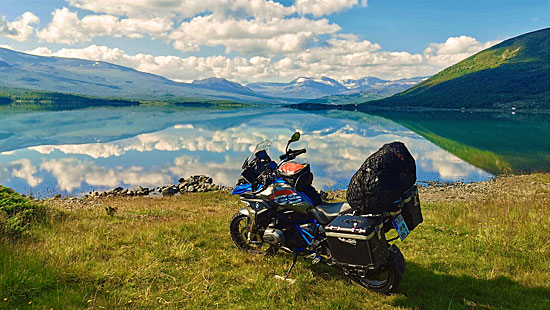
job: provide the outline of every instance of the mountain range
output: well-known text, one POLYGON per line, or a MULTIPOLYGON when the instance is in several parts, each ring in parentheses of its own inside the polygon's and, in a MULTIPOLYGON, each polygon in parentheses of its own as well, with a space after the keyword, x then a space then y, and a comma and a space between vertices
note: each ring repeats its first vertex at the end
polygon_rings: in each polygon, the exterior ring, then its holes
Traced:
POLYGON ((281 103, 280 99, 268 98, 260 94, 237 92, 230 88, 211 89, 210 85, 198 83, 179 83, 160 76, 105 62, 68 58, 35 56, 7 49, 0 48, 0 86, 57 92, 100 97, 113 97, 136 100, 177 100, 181 98, 194 98, 208 100, 233 100, 243 102, 281 103))
POLYGON ((269 96, 276 96, 280 94, 286 98, 301 100, 303 101, 331 96, 350 95, 361 93, 365 95, 372 95, 373 99, 383 98, 397 93, 411 87, 427 78, 428 77, 419 77, 408 79, 402 79, 393 81, 380 79, 375 77, 366 77, 355 80, 349 79, 339 82, 333 79, 326 77, 317 78, 305 77, 300 77, 288 83, 252 83, 247 85, 247 87, 257 93, 269 96))
POLYGON ((265 103, 269 104, 296 103, 311 99, 335 95, 346 95, 364 92, 372 92, 374 99, 391 95, 414 85, 419 79, 389 81, 371 77, 367 77, 356 80, 347 80, 340 82, 327 77, 314 78, 310 77, 300 77, 288 83, 252 83, 245 86, 222 78, 211 78, 185 83, 177 82, 160 76, 105 62, 69 58, 36 56, 7 49, 0 48, 0 87, 8 88, 28 89, 98 97, 105 97, 135 100, 190 101, 188 99, 213 100, 230 100, 247 103, 265 103))
POLYGON ((385 98, 403 91, 410 88, 419 83, 427 79, 429 77, 419 77, 390 81, 372 77, 368 77, 357 80, 346 80, 341 83, 350 89, 342 93, 325 96, 320 98, 305 100, 305 104, 343 105, 350 104, 357 104, 369 101, 385 98))
POLYGON ((512 108, 550 108, 550 28, 546 28, 509 39, 482 51, 436 74, 425 81, 405 91, 388 98, 362 103, 358 109, 374 107, 403 107, 442 108, 482 108, 489 109, 512 108))
POLYGON ((195 100, 228 100, 246 103, 281 104, 309 102, 312 108, 318 105, 328 105, 358 104, 358 109, 404 107, 439 108, 453 109, 470 108, 496 109, 513 107, 522 108, 550 108, 550 27, 509 39, 482 51, 428 78, 422 77, 390 81, 374 77, 338 81, 327 77, 299 77, 287 83, 259 82, 245 85, 219 78, 212 78, 185 83, 177 82, 160 76, 105 62, 69 58, 37 56, 0 48, 0 105, 14 101, 14 95, 10 96, 10 89, 17 89, 17 94, 26 89, 115 99, 140 101, 191 102, 195 100))

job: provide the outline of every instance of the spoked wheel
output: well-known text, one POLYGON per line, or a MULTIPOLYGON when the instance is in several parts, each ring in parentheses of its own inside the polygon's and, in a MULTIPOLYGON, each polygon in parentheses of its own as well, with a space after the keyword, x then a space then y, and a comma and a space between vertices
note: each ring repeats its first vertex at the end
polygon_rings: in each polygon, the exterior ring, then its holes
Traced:
POLYGON ((262 239, 259 233, 252 235, 249 242, 248 235, 249 228, 251 223, 251 219, 246 215, 238 212, 232 217, 230 224, 230 232, 232 240, 237 247, 242 250, 247 252, 259 254, 270 254, 275 251, 266 243, 262 239))
POLYGON ((388 294, 394 291, 398 286, 401 280, 401 274, 390 264, 385 270, 377 274, 361 277, 357 274, 349 274, 348 276, 351 280, 360 285, 366 288, 375 292, 384 294, 388 294))

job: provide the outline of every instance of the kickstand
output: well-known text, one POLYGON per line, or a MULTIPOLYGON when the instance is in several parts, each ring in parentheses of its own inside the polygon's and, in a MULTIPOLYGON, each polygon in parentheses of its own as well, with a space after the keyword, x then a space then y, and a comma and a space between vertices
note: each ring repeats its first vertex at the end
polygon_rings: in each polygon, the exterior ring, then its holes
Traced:
POLYGON ((297 261, 298 255, 297 251, 296 253, 295 251, 294 254, 293 261, 289 269, 286 273, 284 279, 286 280, 293 269, 297 261))

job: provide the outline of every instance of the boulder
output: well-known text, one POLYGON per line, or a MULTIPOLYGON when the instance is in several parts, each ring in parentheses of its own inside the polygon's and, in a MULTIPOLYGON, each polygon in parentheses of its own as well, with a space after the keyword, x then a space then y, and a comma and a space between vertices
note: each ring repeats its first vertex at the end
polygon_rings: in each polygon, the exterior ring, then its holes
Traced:
POLYGON ((162 195, 170 196, 174 195, 179 192, 176 187, 169 187, 162 190, 162 195))

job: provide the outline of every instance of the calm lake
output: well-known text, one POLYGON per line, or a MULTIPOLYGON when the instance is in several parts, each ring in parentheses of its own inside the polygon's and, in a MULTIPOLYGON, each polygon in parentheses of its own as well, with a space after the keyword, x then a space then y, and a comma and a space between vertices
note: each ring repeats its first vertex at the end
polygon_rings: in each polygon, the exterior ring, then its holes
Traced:
POLYGON ((418 180, 461 181, 467 182, 485 180, 499 173, 511 173, 550 170, 550 129, 547 115, 443 112, 386 112, 373 115, 358 112, 336 111, 307 112, 278 108, 249 108, 224 110, 166 107, 132 107, 128 108, 100 108, 66 111, 27 112, 15 111, 0 112, 0 184, 14 188, 18 192, 45 198, 60 193, 64 195, 76 195, 94 190, 104 190, 119 186, 134 188, 138 186, 151 187, 176 183, 178 178, 198 174, 213 176, 215 183, 232 186, 238 177, 242 163, 257 143, 265 139, 274 141, 269 154, 275 159, 281 154, 290 135, 296 130, 302 132, 302 138, 293 148, 307 148, 307 153, 298 158, 310 163, 315 177, 314 184, 318 189, 345 188, 354 173, 366 158, 386 142, 403 141, 416 159, 418 180))

